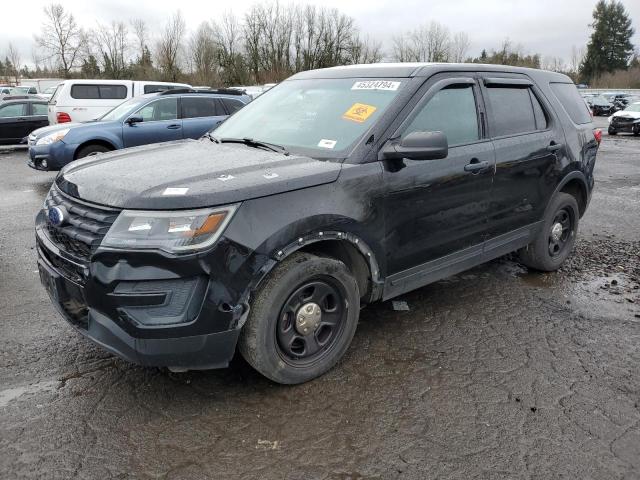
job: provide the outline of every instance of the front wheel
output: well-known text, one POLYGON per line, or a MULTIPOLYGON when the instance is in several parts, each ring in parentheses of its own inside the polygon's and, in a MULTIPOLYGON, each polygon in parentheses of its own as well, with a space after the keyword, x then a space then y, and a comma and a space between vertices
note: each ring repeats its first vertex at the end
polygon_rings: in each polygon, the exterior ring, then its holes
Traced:
POLYGON ((617 131, 611 127, 609 127, 608 130, 608 134, 611 135, 616 135, 617 133, 617 131))
POLYGON ((345 264, 335 259, 322 257, 306 253, 295 253, 276 267, 252 301, 250 313, 239 340, 239 350, 248 363, 265 376, 276 382, 284 384, 296 384, 308 381, 321 375, 333 367, 347 351, 355 332, 359 315, 359 292, 357 282, 345 264))
POLYGON ((579 216, 579 208, 576 200, 572 195, 560 192, 556 195, 548 206, 542 228, 533 242, 519 252, 521 262, 528 267, 542 271, 554 271, 558 269, 570 254, 573 248, 578 230, 579 216))
POLYGON ((86 145, 88 146, 83 147, 77 152, 76 159, 80 159, 89 156, 91 156, 110 151, 110 149, 103 145, 96 144, 86 145))

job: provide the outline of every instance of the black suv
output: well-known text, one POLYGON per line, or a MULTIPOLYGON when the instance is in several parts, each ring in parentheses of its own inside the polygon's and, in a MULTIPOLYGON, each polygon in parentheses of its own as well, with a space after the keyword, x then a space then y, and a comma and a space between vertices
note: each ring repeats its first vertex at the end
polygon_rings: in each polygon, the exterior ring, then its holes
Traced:
POLYGON ((557 73, 499 66, 416 64, 379 64, 325 69, 296 74, 249 104, 204 138, 123 150, 71 163, 59 173, 35 222, 41 280, 61 314, 79 331, 112 352, 132 362, 178 370, 226 367, 237 348, 253 367, 276 382, 292 384, 307 381, 327 371, 344 355, 354 334, 362 305, 386 300, 516 250, 526 266, 544 271, 556 271, 571 252, 580 219, 589 203, 594 182, 593 172, 600 135, 570 78, 557 73))

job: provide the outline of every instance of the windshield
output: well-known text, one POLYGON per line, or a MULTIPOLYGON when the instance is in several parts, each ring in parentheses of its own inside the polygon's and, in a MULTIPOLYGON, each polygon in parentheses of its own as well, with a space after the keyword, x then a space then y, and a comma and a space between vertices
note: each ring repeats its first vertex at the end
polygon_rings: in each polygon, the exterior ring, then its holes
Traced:
POLYGON ((399 92, 402 81, 397 79, 390 80, 380 79, 324 79, 292 80, 281 83, 240 110, 214 131, 215 138, 219 140, 248 138, 258 142, 265 142, 282 146, 290 150, 310 151, 312 156, 336 158, 367 132, 375 123, 399 92))
POLYGON ((123 116, 127 115, 138 106, 143 104, 149 101, 149 97, 135 97, 122 103, 114 108, 98 119, 100 121, 113 121, 120 120, 123 116))
POLYGON ((640 112, 640 102, 638 103, 634 103, 625 108, 624 111, 635 112, 640 112))

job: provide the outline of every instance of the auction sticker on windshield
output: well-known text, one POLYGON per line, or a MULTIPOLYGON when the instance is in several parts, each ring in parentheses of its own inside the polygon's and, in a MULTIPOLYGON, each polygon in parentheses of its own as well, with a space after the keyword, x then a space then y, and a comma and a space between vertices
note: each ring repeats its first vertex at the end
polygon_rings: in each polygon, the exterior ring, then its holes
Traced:
POLYGON ((354 121, 360 123, 364 122, 378 109, 374 106, 360 103, 355 103, 343 114, 342 118, 348 120, 354 121))
POLYGON ((394 81, 374 80, 369 81, 358 81, 352 86, 351 90, 381 90, 396 91, 400 85, 401 82, 394 81))

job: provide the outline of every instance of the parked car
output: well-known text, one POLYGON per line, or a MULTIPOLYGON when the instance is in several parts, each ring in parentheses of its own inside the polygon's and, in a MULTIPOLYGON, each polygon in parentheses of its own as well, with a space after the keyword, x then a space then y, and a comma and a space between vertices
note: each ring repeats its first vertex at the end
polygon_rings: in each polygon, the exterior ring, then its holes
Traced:
POLYGON ((609 119, 608 133, 611 135, 615 135, 620 132, 625 132, 632 133, 637 136, 640 135, 640 102, 636 102, 631 104, 621 111, 615 112, 609 119))
POLYGON ((602 95, 598 95, 587 99, 588 104, 590 105, 594 116, 606 116, 610 115, 616 111, 616 108, 612 102, 602 95))
POLYGON ((15 87, 14 87, 16 91, 22 94, 35 95, 39 94, 36 88, 32 86, 17 86, 15 87))
POLYGON ((113 108, 119 105, 124 100, 146 94, 172 89, 178 89, 190 88, 188 84, 142 81, 118 80, 79 80, 67 80, 60 83, 49 101, 49 120, 51 125, 58 123, 81 122, 97 119, 113 108))
POLYGON ((0 101, 0 144, 15 144, 24 143, 27 137, 31 132, 48 124, 47 111, 47 105, 45 101, 41 99, 30 97, 16 99, 12 99, 4 101, 0 101))
POLYGON ((587 208, 594 183, 593 172, 600 136, 575 86, 566 75, 524 68, 467 64, 373 64, 298 73, 244 107, 207 137, 102 154, 99 160, 79 160, 60 171, 35 222, 41 280, 62 316, 77 330, 111 352, 133 362, 179 370, 225 367, 237 349, 256 370, 278 383, 293 384, 307 381, 326 372, 344 356, 356 329, 361 305, 394 297, 516 250, 526 266, 543 271, 556 271, 572 252, 580 218, 587 208))
POLYGON ((169 90, 164 92, 139 96, 126 101, 103 116, 98 121, 82 123, 68 123, 53 125, 33 132, 29 137, 29 156, 28 165, 38 170, 57 170, 74 160, 99 153, 135 146, 188 138, 199 138, 223 121, 226 117, 250 101, 249 97, 232 93, 197 92, 189 90, 169 90))
POLYGON ((48 101, 52 97, 56 90, 57 86, 52 86, 45 89, 40 93, 38 95, 48 101))

